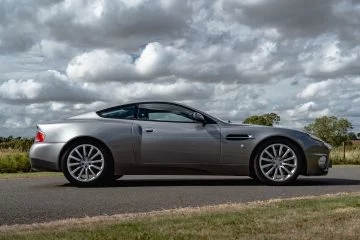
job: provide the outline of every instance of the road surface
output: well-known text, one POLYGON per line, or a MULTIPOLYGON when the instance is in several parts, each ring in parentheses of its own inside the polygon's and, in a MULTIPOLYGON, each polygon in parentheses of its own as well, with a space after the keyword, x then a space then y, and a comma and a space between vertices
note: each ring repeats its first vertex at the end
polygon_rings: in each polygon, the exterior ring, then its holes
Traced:
POLYGON ((337 167, 330 170, 329 175, 322 177, 300 177, 296 183, 291 186, 268 186, 260 185, 248 177, 183 176, 125 176, 109 187, 79 188, 69 185, 64 177, 51 177, 20 179, 0 179, 0 225, 9 224, 17 224, 41 222, 67 218, 127 213, 142 212, 182 207, 210 205, 225 203, 234 203, 268 199, 310 195, 318 195, 341 192, 360 192, 360 167, 337 167))

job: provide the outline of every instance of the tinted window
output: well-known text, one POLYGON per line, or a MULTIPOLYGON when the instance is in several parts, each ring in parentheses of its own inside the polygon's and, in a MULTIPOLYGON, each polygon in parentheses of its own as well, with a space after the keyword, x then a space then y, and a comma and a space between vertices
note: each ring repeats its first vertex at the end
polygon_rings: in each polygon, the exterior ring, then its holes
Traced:
POLYGON ((192 119, 191 114, 192 116, 193 111, 176 105, 168 104, 140 104, 138 107, 138 119, 141 120, 158 121, 181 122, 196 122, 196 121, 192 119))
POLYGON ((98 112, 98 114, 102 117, 106 118, 123 119, 134 119, 135 107, 136 106, 132 105, 130 106, 116 107, 103 110, 98 112))

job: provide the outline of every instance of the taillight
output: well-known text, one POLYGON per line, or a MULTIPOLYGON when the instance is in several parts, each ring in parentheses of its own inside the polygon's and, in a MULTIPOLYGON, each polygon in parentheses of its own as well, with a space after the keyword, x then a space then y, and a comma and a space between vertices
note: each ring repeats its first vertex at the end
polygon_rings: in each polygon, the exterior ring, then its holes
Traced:
POLYGON ((44 142, 45 138, 45 135, 42 131, 38 130, 35 137, 35 142, 44 142))

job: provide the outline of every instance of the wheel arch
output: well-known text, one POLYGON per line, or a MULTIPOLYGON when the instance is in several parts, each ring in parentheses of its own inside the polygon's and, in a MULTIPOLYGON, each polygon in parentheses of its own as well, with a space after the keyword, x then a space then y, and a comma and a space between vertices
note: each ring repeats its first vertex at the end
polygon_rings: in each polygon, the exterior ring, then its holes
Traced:
POLYGON ((62 170, 62 166, 61 161, 64 154, 65 154, 69 147, 73 145, 74 144, 83 142, 88 141, 94 141, 104 147, 105 151, 109 154, 112 166, 113 168, 114 164, 114 158, 112 153, 110 149, 104 142, 97 138, 90 136, 78 136, 68 141, 61 150, 59 156, 58 161, 58 165, 61 172, 62 170))
POLYGON ((259 152, 261 147, 267 142, 277 140, 284 140, 289 142, 298 148, 299 151, 301 155, 302 162, 301 167, 300 174, 306 174, 307 170, 307 162, 305 153, 303 149, 299 143, 288 137, 280 135, 276 135, 278 136, 270 136, 261 140, 255 147, 252 152, 251 155, 249 165, 249 172, 250 176, 255 176, 254 167, 253 169, 255 158, 256 160, 257 155, 259 152))

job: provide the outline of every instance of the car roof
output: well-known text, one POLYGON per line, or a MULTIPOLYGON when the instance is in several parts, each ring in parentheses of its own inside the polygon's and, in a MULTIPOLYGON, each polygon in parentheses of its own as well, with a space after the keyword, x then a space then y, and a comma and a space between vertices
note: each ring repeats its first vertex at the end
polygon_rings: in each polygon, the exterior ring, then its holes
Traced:
POLYGON ((187 105, 181 103, 169 101, 158 101, 154 100, 156 101, 148 101, 132 102, 114 106, 102 109, 96 112, 101 112, 107 110, 114 109, 120 107, 133 105, 146 104, 168 104, 177 105, 200 113, 206 116, 216 122, 221 122, 225 123, 222 120, 207 113, 203 111, 187 105))
POLYGON ((169 104, 181 106, 187 108, 198 111, 202 112, 202 111, 192 107, 185 104, 180 103, 176 102, 168 101, 142 101, 138 102, 133 102, 117 105, 110 107, 104 109, 114 108, 124 106, 132 105, 147 104, 169 104))

